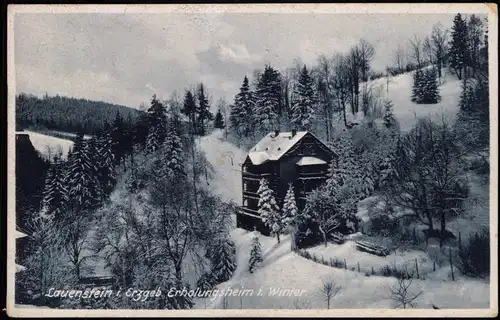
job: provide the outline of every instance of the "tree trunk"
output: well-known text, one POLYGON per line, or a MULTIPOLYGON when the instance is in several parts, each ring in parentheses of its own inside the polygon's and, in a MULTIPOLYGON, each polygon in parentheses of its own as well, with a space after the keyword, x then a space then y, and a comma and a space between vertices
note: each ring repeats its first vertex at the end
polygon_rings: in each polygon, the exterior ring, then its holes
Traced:
POLYGON ((291 230, 291 251, 293 252, 297 249, 296 240, 296 227, 294 226, 291 230))
POLYGON ((175 272, 176 278, 180 283, 182 279, 182 265, 179 263, 175 263, 175 272))
POLYGON ((325 247, 327 247, 327 238, 326 233, 320 226, 319 229, 322 234, 325 247))
POLYGON ((280 243, 280 237, 279 233, 276 234, 277 238, 277 242, 280 243))

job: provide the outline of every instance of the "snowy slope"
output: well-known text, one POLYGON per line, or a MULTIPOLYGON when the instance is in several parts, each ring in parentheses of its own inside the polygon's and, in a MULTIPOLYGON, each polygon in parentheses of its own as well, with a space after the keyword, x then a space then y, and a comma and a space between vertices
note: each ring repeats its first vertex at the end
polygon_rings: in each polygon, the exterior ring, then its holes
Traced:
MULTIPOLYGON (((331 308, 395 308, 394 302, 389 298, 389 287, 396 283, 396 279, 391 277, 367 276, 353 271, 329 267, 310 261, 290 251, 290 239, 287 235, 278 245, 275 238, 259 235, 263 250, 264 261, 261 267, 251 274, 247 271, 248 263, 248 254, 253 233, 239 229, 235 229, 232 235, 237 247, 237 260, 238 266, 232 279, 217 286, 218 289, 254 289, 254 295, 241 297, 226 296, 227 309, 252 308, 258 309, 287 308, 326 308, 325 302, 319 291, 323 279, 330 278, 334 280, 336 284, 342 286, 342 290, 332 301, 331 308), (269 291, 274 288, 293 289, 306 290, 301 297, 271 295, 269 291), (262 295, 257 294, 261 288, 262 295)), ((417 308, 432 308, 433 304, 441 308, 489 308, 489 285, 481 281, 460 279, 454 282, 450 281, 428 281, 414 280, 414 290, 422 290, 423 294, 418 301, 417 308)), ((198 299, 196 308, 221 308, 225 297, 219 296, 214 298, 198 299)))
POLYGON ((223 139, 223 132, 217 129, 210 134, 201 138, 197 142, 205 154, 207 160, 211 163, 214 168, 214 176, 209 187, 214 193, 220 196, 226 201, 234 201, 236 204, 241 205, 242 196, 241 173, 241 163, 245 160, 246 153, 237 147, 223 139))
MULTIPOLYGON (((394 108, 394 115, 399 122, 402 131, 410 131, 416 122, 416 118, 430 116, 433 120, 440 121, 443 114, 446 119, 452 120, 455 116, 458 110, 458 106, 461 89, 461 83, 455 75, 451 74, 445 69, 443 69, 443 76, 439 90, 441 97, 441 101, 436 104, 418 104, 411 102, 411 97, 413 81, 412 73, 407 73, 389 78, 389 85, 386 77, 370 81, 366 84, 367 88, 372 90, 375 96, 379 97, 379 103, 383 106, 384 101, 388 98, 393 102, 394 108)), ((360 121, 362 118, 362 112, 354 116, 350 116, 350 121, 355 120, 360 121)), ((362 84, 362 89, 366 85, 362 84)))
POLYGON ((30 131, 25 131, 21 132, 29 134, 32 143, 35 149, 43 155, 48 156, 50 148, 50 153, 54 154, 60 150, 62 151, 63 157, 66 157, 69 151, 73 145, 73 141, 54 137, 47 135, 30 131))

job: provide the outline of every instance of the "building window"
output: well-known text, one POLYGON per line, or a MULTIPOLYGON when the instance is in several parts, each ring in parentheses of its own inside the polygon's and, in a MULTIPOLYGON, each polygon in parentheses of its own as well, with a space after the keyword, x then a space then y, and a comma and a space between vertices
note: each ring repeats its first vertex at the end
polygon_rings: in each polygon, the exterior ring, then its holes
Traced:
POLYGON ((247 166, 245 165, 244 164, 242 168, 243 172, 247 172, 247 166))

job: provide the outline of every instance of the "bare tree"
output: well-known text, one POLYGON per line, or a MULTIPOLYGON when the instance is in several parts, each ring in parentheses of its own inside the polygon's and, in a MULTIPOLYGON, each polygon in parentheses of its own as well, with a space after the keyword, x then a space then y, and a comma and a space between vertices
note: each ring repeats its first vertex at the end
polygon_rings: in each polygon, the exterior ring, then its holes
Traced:
POLYGON ((346 107, 348 102, 350 90, 349 89, 349 67, 347 58, 344 55, 338 54, 333 57, 333 74, 332 85, 334 89, 335 95, 335 99, 337 102, 338 108, 343 114, 344 125, 347 125, 346 112, 346 107))
POLYGON ((438 23, 434 25, 431 36, 431 40, 438 70, 438 76, 442 78, 442 68, 444 64, 445 55, 447 51, 447 36, 448 30, 444 29, 442 25, 438 23))
POLYGON ((410 56, 415 63, 416 63, 418 68, 422 68, 422 40, 416 35, 415 34, 411 40, 410 38, 411 51, 410 56))
POLYGON ((229 123, 230 112, 230 108, 224 97, 221 97, 217 102, 217 108, 222 111, 221 112, 223 117, 224 123, 224 134, 226 139, 227 139, 229 123))
POLYGON ((401 45, 398 45, 398 48, 396 49, 395 56, 396 63, 397 67, 400 72, 404 70, 406 65, 406 57, 404 49, 401 45))
POLYGON ((336 284, 332 279, 328 278, 324 279, 322 283, 322 287, 320 289, 320 293, 325 300, 327 304, 327 309, 330 309, 330 305, 331 301, 339 292, 342 288, 342 287, 336 284))
POLYGON ((405 310, 408 306, 412 307, 416 305, 416 301, 419 296, 423 293, 422 291, 412 292, 411 286, 413 279, 411 276, 399 276, 397 279, 397 284, 390 287, 390 298, 397 303, 397 308, 402 306, 405 310))
POLYGON ((321 54, 318 59, 318 63, 317 67, 313 71, 313 75, 316 81, 316 89, 319 95, 320 105, 321 103, 324 118, 324 122, 327 140, 330 140, 330 136, 331 118, 333 110, 333 99, 334 95, 333 76, 333 70, 332 61, 325 56, 321 54))
POLYGON ((361 80, 365 82, 368 81, 368 73, 370 69, 370 64, 373 59, 375 55, 375 49, 372 44, 371 44, 367 41, 365 39, 361 39, 358 45, 360 64, 359 66, 361 75, 361 80))
POLYGON ((430 37, 425 37, 422 47, 422 51, 427 57, 429 63, 431 64, 435 63, 434 62, 433 56, 434 57, 432 42, 430 37))
POLYGON ((415 128, 399 140, 394 163, 394 172, 387 188, 386 195, 391 203, 409 210, 416 219, 429 227, 429 232, 434 232, 434 218, 440 219, 441 227, 440 237, 441 241, 445 235, 446 221, 450 215, 459 215, 462 211, 462 206, 467 197, 467 182, 463 177, 463 171, 460 164, 460 160, 462 153, 457 146, 457 138, 450 129, 449 125, 444 121, 440 124, 433 123, 430 119, 420 119, 415 128))

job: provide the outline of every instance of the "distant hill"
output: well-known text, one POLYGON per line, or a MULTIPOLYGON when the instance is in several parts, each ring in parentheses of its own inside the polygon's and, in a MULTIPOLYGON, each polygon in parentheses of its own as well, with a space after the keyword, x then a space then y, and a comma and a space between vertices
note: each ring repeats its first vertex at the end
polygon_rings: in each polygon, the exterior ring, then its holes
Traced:
POLYGON ((135 120, 143 111, 120 105, 112 104, 100 101, 94 101, 58 96, 46 96, 40 98, 30 94, 21 93, 16 98, 16 131, 23 129, 44 130, 46 129, 67 132, 76 132, 80 131, 86 134, 93 134, 103 129, 106 122, 111 125, 118 111, 121 115, 126 121, 130 116, 130 120, 135 120))

